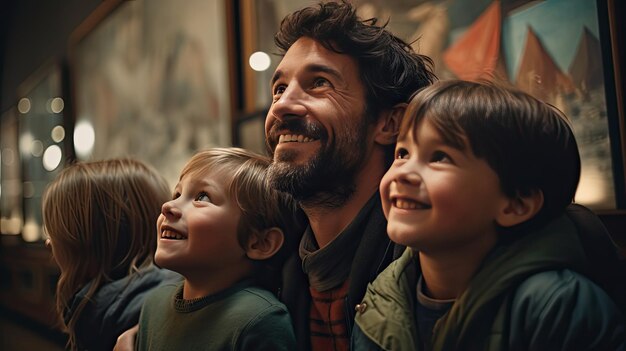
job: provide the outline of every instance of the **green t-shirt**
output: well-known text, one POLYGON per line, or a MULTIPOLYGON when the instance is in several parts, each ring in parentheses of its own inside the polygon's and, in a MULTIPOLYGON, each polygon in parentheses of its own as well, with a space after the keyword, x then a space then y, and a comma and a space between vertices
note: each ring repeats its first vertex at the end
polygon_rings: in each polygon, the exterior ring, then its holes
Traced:
POLYGON ((193 300, 182 300, 182 284, 171 284, 155 289, 146 300, 142 309, 136 343, 136 350, 296 350, 295 337, 290 317, 285 306, 270 292, 256 287, 250 286, 249 282, 242 282, 217 294, 193 300))

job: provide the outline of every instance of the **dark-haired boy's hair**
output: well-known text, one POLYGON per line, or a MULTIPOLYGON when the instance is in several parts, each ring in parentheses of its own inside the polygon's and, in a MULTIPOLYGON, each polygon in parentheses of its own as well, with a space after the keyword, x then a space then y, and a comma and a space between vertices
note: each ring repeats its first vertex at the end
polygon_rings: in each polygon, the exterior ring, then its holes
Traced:
POLYGON ((525 196, 539 190, 543 193, 544 201, 542 208, 526 226, 540 225, 562 213, 573 200, 579 181, 581 169, 580 157, 575 137, 566 117, 556 108, 512 87, 486 82, 472 82, 452 80, 436 83, 420 91, 410 102, 401 125, 399 138, 404 138, 409 131, 413 130, 425 119, 432 123, 446 142, 463 150, 466 139, 475 156, 486 160, 499 177, 502 190, 508 197, 525 196))
POLYGON ((326 49, 339 53, 348 55, 357 61, 361 79, 366 90, 366 106, 368 114, 376 118, 380 112, 390 108, 399 103, 407 102, 413 92, 434 82, 437 78, 432 71, 432 61, 429 57, 415 53, 411 46, 385 29, 386 25, 379 26, 375 18, 362 20, 357 16, 355 8, 347 1, 321 3, 316 6, 306 7, 287 16, 282 20, 279 30, 274 37, 276 45, 285 53, 300 37, 308 37, 320 42, 326 49))

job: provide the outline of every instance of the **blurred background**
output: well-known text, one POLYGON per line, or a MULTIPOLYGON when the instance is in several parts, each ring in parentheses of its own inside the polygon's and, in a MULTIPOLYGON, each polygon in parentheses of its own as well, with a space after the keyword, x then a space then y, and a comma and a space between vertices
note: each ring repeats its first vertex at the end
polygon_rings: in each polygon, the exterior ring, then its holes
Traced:
MULTIPOLYGON (((44 245, 40 208, 43 189, 67 163, 116 157, 135 157, 148 163, 160 171, 173 186, 183 164, 198 150, 215 146, 239 146, 265 153, 263 124, 270 100, 269 80, 281 58, 272 41, 281 19, 287 14, 316 1, 296 0, 62 0, 46 1, 24 0, 0 2, 0 243, 0 350, 38 349, 45 350, 63 349, 66 339, 59 330, 53 308, 58 269, 44 245)), ((623 0, 382 0, 354 1, 362 18, 376 17, 420 53, 431 56, 440 79, 457 78, 472 80, 489 78, 506 81, 558 107, 570 118, 579 144, 583 164, 582 179, 575 200, 598 213, 617 244, 626 247, 626 131, 624 114, 625 24, 616 20, 626 15, 623 0)))

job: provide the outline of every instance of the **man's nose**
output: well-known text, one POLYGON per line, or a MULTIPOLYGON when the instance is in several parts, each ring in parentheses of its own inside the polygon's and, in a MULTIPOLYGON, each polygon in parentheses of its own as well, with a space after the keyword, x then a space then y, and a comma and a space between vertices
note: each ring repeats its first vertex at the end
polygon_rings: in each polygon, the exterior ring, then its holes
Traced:
POLYGON ((302 117, 306 115, 307 111, 307 102, 309 98, 308 94, 296 83, 291 83, 283 92, 273 104, 271 108, 271 112, 274 117, 280 120, 283 120, 290 117, 302 117))

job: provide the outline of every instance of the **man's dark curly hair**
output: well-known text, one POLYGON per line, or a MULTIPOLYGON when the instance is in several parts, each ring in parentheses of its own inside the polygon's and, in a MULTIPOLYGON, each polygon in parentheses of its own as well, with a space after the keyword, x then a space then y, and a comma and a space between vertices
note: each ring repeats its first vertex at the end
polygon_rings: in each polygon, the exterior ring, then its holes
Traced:
POLYGON ((429 85, 435 81, 436 77, 432 71, 433 63, 429 57, 415 53, 411 46, 385 29, 386 25, 378 26, 376 18, 362 20, 357 16, 355 8, 347 1, 321 3, 316 6, 307 7, 292 13, 283 19, 279 29, 274 38, 276 44, 283 54, 301 37, 308 37, 320 42, 326 49, 353 57, 358 62, 360 75, 366 90, 366 104, 369 114, 376 118, 380 111, 388 109, 401 102, 407 102, 415 91, 429 85))

